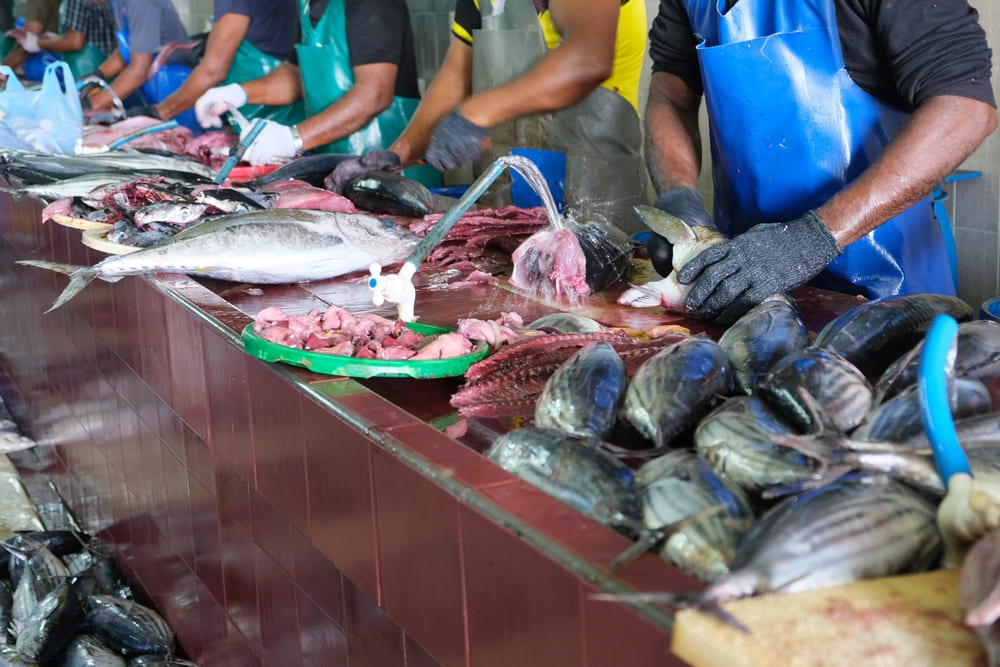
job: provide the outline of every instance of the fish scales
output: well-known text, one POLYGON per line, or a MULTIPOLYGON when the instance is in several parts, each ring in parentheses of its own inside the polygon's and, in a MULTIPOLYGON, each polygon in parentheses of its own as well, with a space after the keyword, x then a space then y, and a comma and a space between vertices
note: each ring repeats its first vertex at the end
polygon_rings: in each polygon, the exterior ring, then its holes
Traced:
POLYGON ((706 599, 721 601, 769 591, 794 592, 849 583, 857 580, 924 570, 937 564, 944 546, 937 528, 935 506, 901 484, 888 478, 838 482, 784 501, 766 513, 750 533, 733 562, 731 574, 721 578, 703 592, 706 599))
POLYGON ((548 379, 536 404, 535 421, 536 426, 558 428, 573 435, 606 438, 613 429, 617 416, 618 409, 627 385, 626 366, 612 346, 605 342, 593 342, 579 350, 558 368, 548 379))
POLYGON ((795 305, 787 295, 777 295, 766 299, 742 316, 720 336, 719 343, 731 362, 735 387, 746 395, 752 393, 758 380, 783 358, 808 346, 811 342, 811 337, 795 305))

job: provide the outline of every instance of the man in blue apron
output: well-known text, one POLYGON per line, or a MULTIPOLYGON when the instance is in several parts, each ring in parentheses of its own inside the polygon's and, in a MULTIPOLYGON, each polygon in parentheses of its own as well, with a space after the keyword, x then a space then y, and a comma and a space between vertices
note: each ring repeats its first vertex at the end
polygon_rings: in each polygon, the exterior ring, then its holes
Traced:
MULTIPOLYGON (((162 119, 169 119, 193 107, 198 99, 213 86, 239 83, 263 77, 276 68, 290 55, 295 44, 298 25, 297 0, 216 0, 213 21, 203 56, 180 88, 161 102, 151 108, 148 115, 162 119)), ((284 123, 295 123, 303 119, 301 108, 295 105, 278 107, 254 105, 241 109, 247 118, 265 117, 284 123)), ((209 126, 221 127, 221 123, 214 116, 209 126)))
MULTIPOLYGON (((579 219, 602 220, 632 231, 638 224, 631 206, 646 201, 645 175, 640 155, 642 142, 638 111, 638 86, 646 45, 647 20, 642 0, 456 0, 451 45, 412 122, 391 147, 391 152, 342 163, 326 183, 334 191, 359 173, 393 166, 397 158, 404 166, 422 159, 443 171, 477 162, 476 171, 515 148, 541 149, 565 156, 564 192, 566 209, 579 219)), ((480 202, 495 206, 510 203, 510 181, 502 179, 480 202)))
MULTIPOLYGON (((663 0, 650 32, 650 53, 654 64, 646 113, 647 165, 659 195, 657 206, 690 222, 712 220, 695 188, 700 166, 698 111, 703 93, 709 118, 714 186, 714 222, 731 240, 702 252, 678 273, 679 281, 693 285, 684 304, 700 316, 728 323, 768 296, 807 283, 873 298, 916 292, 955 293, 943 240, 928 194, 998 126, 990 79, 992 57, 976 12, 963 0, 663 0)), ((654 236, 649 253, 655 257, 662 240, 654 236)))
POLYGON ((415 51, 408 9, 404 0, 299 0, 302 37, 293 57, 263 78, 210 89, 196 103, 195 110, 203 126, 218 124, 217 118, 228 109, 227 103, 242 108, 244 104, 290 105, 304 100, 306 118, 302 122, 290 125, 269 120, 243 158, 253 165, 281 162, 309 150, 336 153, 358 153, 383 148, 402 130, 419 101, 415 51))
MULTIPOLYGON (((170 43, 185 42, 188 38, 186 30, 170 0, 126 0, 115 6, 120 29, 117 34, 118 49, 91 74, 111 81, 111 88, 119 99, 124 100, 137 91, 141 91, 143 104, 154 104, 163 99, 180 85, 180 81, 172 81, 171 87, 160 85, 160 80, 150 78, 155 57, 162 47, 170 43)), ((101 91, 85 99, 93 109, 104 110, 111 109, 115 102, 107 91, 101 91)), ((167 69, 162 68, 156 74, 167 73, 167 69)), ((190 70, 185 68, 186 75, 190 70)))

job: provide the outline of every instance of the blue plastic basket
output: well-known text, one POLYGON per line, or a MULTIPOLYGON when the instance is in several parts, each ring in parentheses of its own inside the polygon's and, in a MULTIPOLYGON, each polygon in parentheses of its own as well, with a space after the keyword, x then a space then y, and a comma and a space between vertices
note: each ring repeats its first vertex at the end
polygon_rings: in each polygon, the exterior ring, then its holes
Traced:
POLYGON ((980 313, 980 319, 985 320, 991 320, 1000 323, 1000 297, 995 297, 983 302, 980 313))

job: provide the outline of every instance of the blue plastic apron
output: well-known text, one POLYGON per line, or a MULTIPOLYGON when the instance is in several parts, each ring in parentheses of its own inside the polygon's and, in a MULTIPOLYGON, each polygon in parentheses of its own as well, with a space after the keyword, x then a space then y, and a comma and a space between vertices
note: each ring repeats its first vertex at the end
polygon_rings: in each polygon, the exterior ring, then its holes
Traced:
MULTIPOLYGON (((698 47, 710 127, 716 222, 725 233, 735 235, 758 223, 793 220, 826 202, 875 162, 905 123, 909 115, 883 103, 856 86, 844 67, 833 0, 741 0, 723 16, 725 0, 684 0, 694 31, 704 40, 698 47)), ((810 284, 874 298, 904 293, 928 292, 955 294, 946 248, 929 196, 850 245, 810 284)))
MULTIPOLYGON (((144 103, 148 105, 158 104, 180 87, 192 72, 191 68, 177 63, 168 63, 160 67, 152 77, 139 87, 139 92, 144 103)), ((126 16, 122 29, 115 33, 120 53, 126 65, 130 64, 129 31, 126 16)), ((175 117, 178 123, 190 129, 196 134, 203 132, 192 107, 175 117)))
MULTIPOLYGON (((350 59, 343 0, 330 0, 321 18, 314 28, 309 16, 310 0, 299 0, 302 35, 302 42, 296 46, 304 93, 305 109, 308 117, 318 114, 335 102, 354 85, 353 68, 350 59)), ((419 104, 419 100, 396 96, 390 106, 353 134, 315 149, 319 152, 361 154, 372 150, 388 148, 403 131, 419 104)), ((419 181, 431 188, 441 184, 441 174, 427 164, 404 170, 404 175, 419 181)))

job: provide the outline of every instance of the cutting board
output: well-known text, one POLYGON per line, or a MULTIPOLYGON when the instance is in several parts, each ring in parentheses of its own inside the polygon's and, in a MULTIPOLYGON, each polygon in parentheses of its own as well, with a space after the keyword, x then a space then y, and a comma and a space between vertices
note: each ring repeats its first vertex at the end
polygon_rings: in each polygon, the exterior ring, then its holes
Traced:
POLYGON ((727 603, 724 607, 752 632, 745 634, 704 613, 693 610, 681 610, 676 617, 671 649, 680 657, 697 667, 772 667, 777 665, 846 667, 851 666, 957 667, 986 665, 985 654, 972 630, 961 624, 962 615, 957 603, 958 569, 856 582, 848 585, 798 593, 766 595, 727 603))

